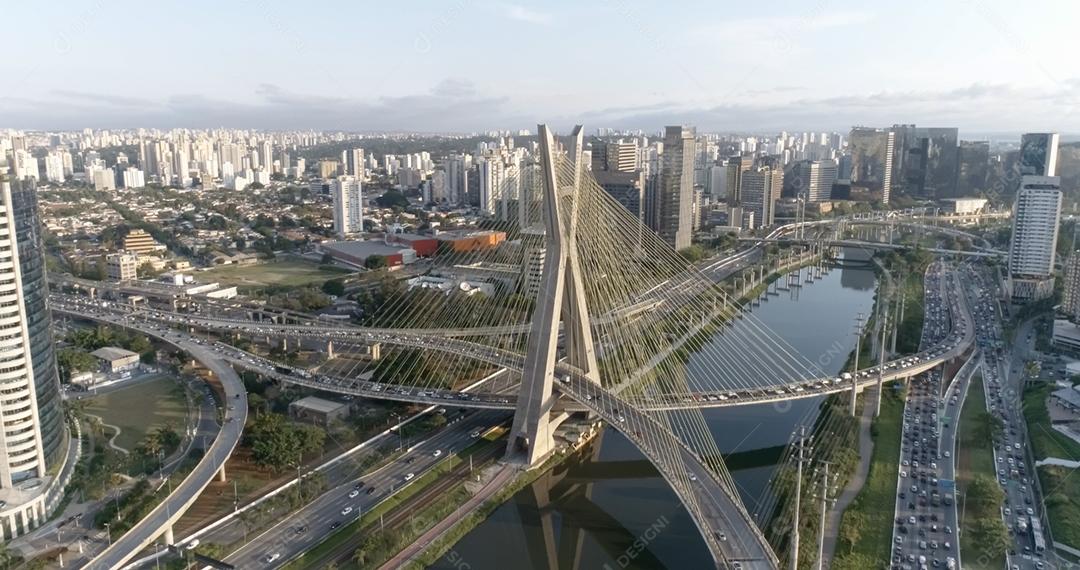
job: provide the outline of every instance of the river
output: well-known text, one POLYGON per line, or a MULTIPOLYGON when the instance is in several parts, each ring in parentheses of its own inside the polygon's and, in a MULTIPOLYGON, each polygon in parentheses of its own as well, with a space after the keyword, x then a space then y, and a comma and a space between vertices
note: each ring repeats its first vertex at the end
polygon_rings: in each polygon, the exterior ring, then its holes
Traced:
MULTIPOLYGON (((449 570, 556 569, 688 569, 712 567, 712 560, 694 524, 664 480, 645 461, 640 452, 615 430, 606 430, 588 455, 567 461, 515 495, 455 545, 433 568, 449 570)), ((870 268, 835 268, 811 284, 785 291, 751 308, 754 317, 826 373, 837 374, 855 345, 854 321, 857 314, 871 312, 876 279, 870 268)), ((703 413, 723 454, 738 453, 739 461, 730 466, 745 504, 752 513, 773 472, 775 457, 769 450, 788 443, 796 426, 813 421, 821 398, 808 398, 788 403, 708 409, 703 413)), ((844 251, 846 259, 864 259, 862 252, 844 251)))

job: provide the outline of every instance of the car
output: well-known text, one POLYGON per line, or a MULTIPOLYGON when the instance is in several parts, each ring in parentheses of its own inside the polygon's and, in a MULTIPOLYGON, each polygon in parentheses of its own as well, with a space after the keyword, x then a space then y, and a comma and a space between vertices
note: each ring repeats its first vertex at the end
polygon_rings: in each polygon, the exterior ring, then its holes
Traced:
POLYGON ((353 506, 347 506, 341 510, 341 514, 342 516, 346 516, 350 514, 353 510, 353 506))
POLYGON ((278 553, 272 553, 264 557, 264 562, 269 565, 277 560, 282 556, 278 553))
POLYGON ((193 539, 184 545, 185 550, 193 550, 198 547, 200 543, 199 539, 195 538, 197 539, 193 539))
POLYGON ((363 488, 365 484, 363 481, 359 481, 354 485, 354 489, 358 490, 363 488))
POLYGON ((353 490, 349 492, 348 496, 350 499, 355 498, 359 495, 359 490, 357 489, 353 489, 353 490))
POLYGON ((442 455, 442 451, 438 449, 436 449, 432 454, 433 457, 437 458, 441 456, 442 455))
POLYGON ((480 430, 478 429, 476 430, 475 430, 470 433, 470 437, 476 439, 474 438, 478 438, 480 435, 480 430))
POLYGON ((331 530, 335 530, 340 527, 342 523, 339 521, 335 521, 330 524, 330 528, 331 530))
POLYGON ((298 535, 303 534, 309 529, 306 525, 301 525, 297 527, 296 527, 294 532, 298 535))
POLYGON ((415 476, 415 474, 411 472, 405 475, 403 479, 404 481, 408 481, 412 480, 415 476))
POLYGON ((368 487, 365 493, 365 494, 370 495, 374 493, 376 489, 374 486, 370 486, 372 487, 368 487))

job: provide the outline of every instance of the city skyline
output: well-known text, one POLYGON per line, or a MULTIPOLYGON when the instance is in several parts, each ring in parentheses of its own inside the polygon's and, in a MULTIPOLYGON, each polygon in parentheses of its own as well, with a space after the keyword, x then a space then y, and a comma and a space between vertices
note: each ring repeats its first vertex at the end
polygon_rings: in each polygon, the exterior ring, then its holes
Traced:
POLYGON ((1066 28, 1078 7, 1062 2, 1047 3, 1046 9, 1016 10, 1000 0, 914 10, 843 2, 805 6, 790 1, 763 7, 735 5, 719 11, 705 4, 669 11, 626 2, 583 7, 559 2, 539 8, 495 1, 407 6, 336 7, 331 11, 298 12, 277 1, 231 6, 197 2, 181 13, 127 2, 107 5, 64 1, 44 8, 12 7, 12 21, 51 21, 48 34, 17 26, 8 32, 12 52, 0 69, 15 87, 0 98, 0 124, 16 128, 49 129, 156 127, 295 129, 300 128, 370 131, 460 132, 529 128, 544 119, 562 127, 576 122, 605 127, 656 130, 667 124, 693 124, 702 132, 793 129, 844 130, 853 125, 884 126, 898 122, 958 126, 965 136, 1046 130, 1080 133, 1080 116, 1073 116, 1080 66, 1065 57, 1078 45, 1066 28), (184 42, 185 34, 196 30, 209 41, 184 42), (379 21, 379 27, 356 27, 364 21, 379 21), (474 30, 487 31, 479 45, 474 30))

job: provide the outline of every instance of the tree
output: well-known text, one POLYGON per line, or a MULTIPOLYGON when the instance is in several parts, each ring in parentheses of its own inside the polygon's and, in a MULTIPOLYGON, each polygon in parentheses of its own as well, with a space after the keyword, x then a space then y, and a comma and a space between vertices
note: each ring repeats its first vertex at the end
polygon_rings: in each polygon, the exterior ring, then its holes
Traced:
POLYGON ((94 370, 98 367, 97 359, 86 351, 72 348, 65 348, 57 352, 57 363, 59 368, 61 379, 66 382, 70 380, 71 376, 76 373, 94 370))
POLYGON ((688 247, 678 250, 685 260, 691 263, 694 263, 701 260, 704 256, 704 249, 699 245, 695 244, 688 247))
POLYGON ((365 268, 373 270, 383 268, 387 266, 387 260, 385 256, 379 255, 371 255, 365 259, 364 264, 365 268))
POLYGON ((343 280, 339 279, 331 279, 323 283, 322 287, 322 291, 328 295, 339 297, 343 296, 345 293, 345 285, 343 280))
POLYGON ((841 536, 849 547, 849 554, 853 553, 854 545, 858 543, 860 539, 867 522, 866 517, 863 513, 855 511, 848 511, 843 517, 840 530, 841 536))
POLYGON ((399 191, 391 189, 386 192, 375 200, 380 207, 387 208, 399 208, 404 209, 409 206, 409 200, 399 191))
POLYGON ((850 553, 840 555, 834 558, 830 567, 833 570, 863 570, 876 567, 874 561, 870 556, 860 553, 850 553))

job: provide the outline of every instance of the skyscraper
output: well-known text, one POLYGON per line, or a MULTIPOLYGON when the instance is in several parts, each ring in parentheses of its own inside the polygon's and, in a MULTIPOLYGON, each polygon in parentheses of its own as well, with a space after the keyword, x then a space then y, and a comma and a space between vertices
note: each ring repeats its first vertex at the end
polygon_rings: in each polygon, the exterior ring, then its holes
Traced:
POLYGON ((1048 298, 1053 292, 1054 264, 1062 200, 1059 177, 1022 176, 1021 185, 1014 202, 1012 234, 1009 251, 1007 289, 1013 301, 1027 301, 1048 298))
POLYGON ((1029 133, 1022 135, 1019 162, 1020 160, 1020 174, 1024 175, 1045 176, 1056 176, 1056 165, 1057 161, 1059 137, 1058 133, 1029 133))
POLYGON ((739 206, 741 203, 741 182, 743 173, 750 169, 753 163, 753 157, 749 156, 734 156, 727 159, 726 171, 727 204, 730 206, 739 206))
POLYGON ((913 125, 894 125, 891 130, 894 134, 893 171, 891 178, 892 190, 900 190, 910 196, 937 198, 952 197, 956 195, 956 183, 958 156, 958 128, 920 127, 913 125))
POLYGON ((753 212, 756 227, 767 227, 773 225, 775 217, 775 206, 780 197, 783 184, 783 170, 766 166, 748 170, 742 174, 742 205, 745 211, 753 212))
POLYGON ((361 181, 354 176, 341 176, 336 179, 332 185, 334 230, 339 236, 343 237, 363 231, 363 207, 361 181))
POLYGON ((853 195, 857 187, 874 196, 879 196, 882 204, 888 204, 892 179, 895 133, 890 130, 861 127, 854 127, 849 136, 849 148, 851 159, 851 170, 850 177, 853 195))
POLYGON ((676 126, 667 126, 665 130, 664 147, 657 200, 657 234, 678 251, 689 246, 692 240, 693 188, 695 153, 695 131, 694 127, 676 126))
POLYGON ((456 206, 462 204, 466 199, 468 192, 468 180, 467 171, 470 167, 467 155, 449 157, 446 162, 447 182, 447 201, 452 205, 456 206))
POLYGON ((831 160, 824 160, 803 161, 797 165, 795 191, 804 196, 808 202, 822 202, 830 199, 832 188, 837 179, 837 161, 831 160))
POLYGON ((1065 265, 1062 304, 1061 310, 1074 322, 1080 321, 1080 250, 1074 250, 1067 260, 1065 265))
POLYGON ((0 403, 0 418, 3 422, 5 435, 0 440, 4 455, 0 462, 0 489, 11 489, 20 483, 38 479, 41 485, 23 486, 30 490, 4 495, 8 502, 0 508, 0 528, 5 538, 18 535, 43 522, 55 504, 46 505, 46 498, 58 482, 49 473, 54 473, 66 454, 66 432, 63 421, 51 326, 51 316, 47 303, 47 286, 35 188, 31 181, 0 181, 0 199, 3 203, 6 224, 0 225, 0 260, 10 261, 8 269, 0 269, 0 293, 15 299, 0 306, 0 320, 5 340, 0 356, 4 359, 3 378, 4 399, 0 403))
POLYGON ((990 158, 989 141, 960 141, 957 180, 957 197, 974 196, 980 192, 986 191, 989 178, 990 158))

